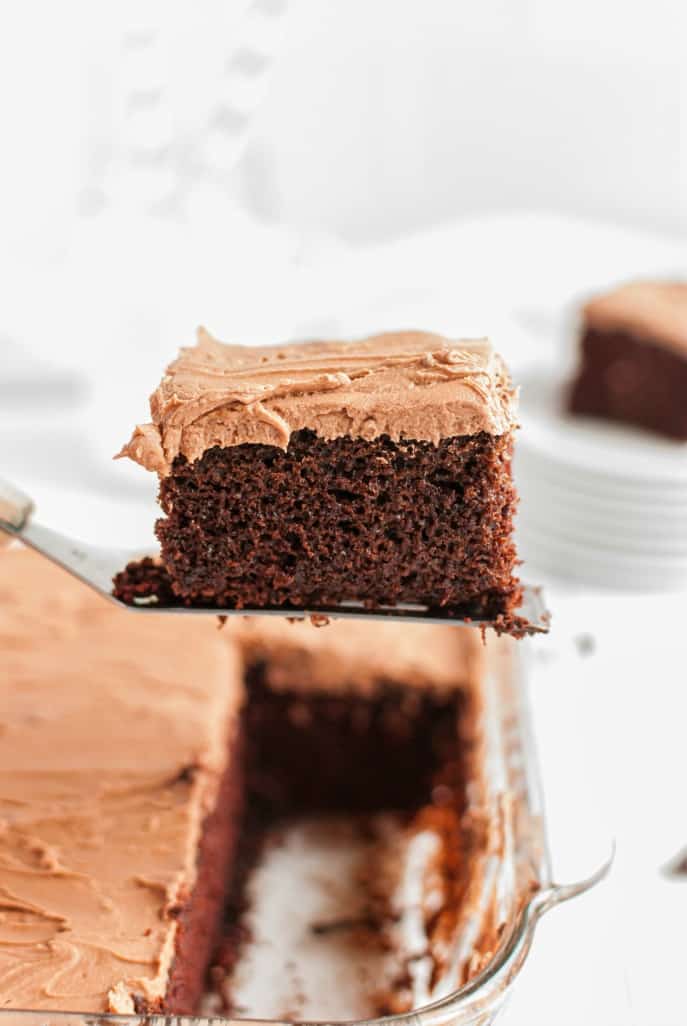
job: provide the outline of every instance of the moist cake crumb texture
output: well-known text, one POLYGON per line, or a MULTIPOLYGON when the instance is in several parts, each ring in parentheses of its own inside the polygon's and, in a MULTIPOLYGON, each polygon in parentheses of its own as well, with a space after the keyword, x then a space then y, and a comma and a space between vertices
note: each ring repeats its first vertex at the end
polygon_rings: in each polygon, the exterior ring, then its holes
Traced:
POLYGON ((515 495, 510 475, 511 441, 482 434, 439 443, 344 440, 325 442, 304 430, 291 438, 286 454, 268 445, 212 449, 192 465, 178 457, 173 474, 161 481, 160 501, 166 517, 157 524, 163 562, 177 594, 184 600, 210 600, 219 607, 326 606, 357 598, 371 607, 405 601, 452 607, 456 614, 490 617, 510 608, 519 592, 513 576, 515 549, 511 537, 515 495))
MULTIPOLYGON (((516 499, 510 471, 516 399, 504 365, 486 340, 452 342, 436 335, 409 332, 379 336, 356 343, 309 343, 263 348, 225 346, 201 332, 197 348, 182 351, 151 400, 153 423, 138 428, 122 453, 159 473, 162 517, 156 526, 165 578, 158 580, 159 600, 193 605, 228 608, 303 607, 323 608, 358 599, 369 608, 398 602, 421 603, 459 617, 509 621, 521 599, 512 534, 516 499)), ((116 579, 116 594, 128 602, 154 591, 151 567, 131 567, 116 579)))

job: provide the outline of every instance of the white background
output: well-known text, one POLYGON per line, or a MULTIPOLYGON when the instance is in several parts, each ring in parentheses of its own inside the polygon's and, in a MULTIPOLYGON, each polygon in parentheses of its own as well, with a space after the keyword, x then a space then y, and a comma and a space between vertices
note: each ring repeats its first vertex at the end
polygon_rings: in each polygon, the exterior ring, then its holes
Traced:
MULTIPOLYGON (((223 187, 236 187, 255 210, 266 216, 362 239, 396 235, 455 215, 516 208, 551 208, 676 230, 687 228, 685 134, 687 13, 681 0, 479 0, 433 0, 420 4, 410 0, 265 0, 266 9, 285 13, 265 19, 283 27, 259 42, 273 57, 236 182, 220 171, 223 187)), ((182 194, 197 179, 206 139, 218 109, 238 96, 227 62, 247 42, 244 15, 250 0, 207 0, 202 4, 66 0, 59 4, 31 0, 6 8, 0 38, 0 116, 3 150, 0 214, 4 235, 25 236, 28 229, 59 225, 74 209, 87 210, 123 188, 122 171, 136 141, 156 151, 182 194), (134 36, 152 29, 157 41, 139 61, 134 36)))
MULTIPOLYGON (((154 485, 141 471, 109 462, 144 407, 164 363, 202 320, 223 338, 240 341, 418 326, 458 335, 492 333, 514 367, 553 342, 562 312, 583 292, 637 274, 685 274, 687 219, 685 12, 680 0, 644 4, 556 0, 486 0, 482 3, 302 0, 189 5, 66 2, 7 5, 0 35, 0 274, 0 473, 37 494, 41 518, 102 543, 140 543, 150 539, 154 485), (264 58, 249 81, 235 55, 247 51, 264 58)), ((685 1021, 681 987, 687 884, 666 879, 659 870, 687 840, 683 791, 686 676, 681 626, 686 596, 615 595, 550 581, 555 631, 539 646, 533 690, 557 858, 564 878, 584 875, 606 856, 611 836, 618 840, 616 867, 608 884, 545 921, 504 1022, 516 1026, 577 1024, 671 1026, 685 1021), (596 652, 582 656, 575 638, 593 634, 596 652)))

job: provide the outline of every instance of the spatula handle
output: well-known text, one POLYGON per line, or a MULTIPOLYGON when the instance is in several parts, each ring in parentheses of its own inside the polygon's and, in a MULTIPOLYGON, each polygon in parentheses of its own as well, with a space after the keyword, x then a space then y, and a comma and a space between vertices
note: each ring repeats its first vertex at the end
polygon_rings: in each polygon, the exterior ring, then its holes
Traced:
POLYGON ((34 507, 34 504, 30 497, 0 478, 0 529, 15 533, 20 532, 27 522, 34 507))

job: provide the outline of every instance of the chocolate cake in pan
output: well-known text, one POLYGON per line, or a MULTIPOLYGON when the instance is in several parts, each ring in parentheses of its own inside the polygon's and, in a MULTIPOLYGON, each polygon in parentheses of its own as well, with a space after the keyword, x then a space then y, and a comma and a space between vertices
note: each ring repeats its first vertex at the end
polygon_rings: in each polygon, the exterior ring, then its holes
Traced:
MULTIPOLYGON (((359 896, 367 941, 394 964, 384 929, 396 929, 397 915, 380 892, 380 872, 405 880, 418 843, 429 859, 427 937, 438 960, 470 910, 487 861, 478 734, 486 652, 477 633, 465 627, 337 622, 325 630, 280 619, 238 620, 221 631, 210 617, 135 616, 112 605, 34 553, 11 549, 0 553, 0 649, 2 653, 0 776, 0 1008, 89 1012, 194 1014, 212 983, 208 970, 220 962, 225 1000, 236 1000, 229 965, 241 958, 246 885, 265 839, 302 817, 365 825, 393 817, 394 834, 368 872, 370 890, 359 896)), ((383 984, 375 975, 370 1007, 386 1011, 407 1009, 413 1001, 406 976, 396 970, 383 984)), ((464 950, 465 966, 454 972, 455 985, 480 966, 495 942, 490 926, 464 950)), ((359 915, 352 902, 343 917, 359 915)))

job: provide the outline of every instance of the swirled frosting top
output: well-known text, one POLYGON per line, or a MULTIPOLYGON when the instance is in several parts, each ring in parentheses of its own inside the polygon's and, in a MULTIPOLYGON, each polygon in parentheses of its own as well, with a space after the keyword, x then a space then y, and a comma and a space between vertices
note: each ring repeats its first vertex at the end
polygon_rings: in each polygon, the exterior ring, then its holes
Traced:
POLYGON ((154 614, 138 617, 119 611, 43 559, 24 551, 0 551, 0 899, 0 1007, 133 1014, 137 997, 153 1005, 164 996, 175 951, 178 906, 190 895, 195 882, 197 849, 205 816, 214 805, 242 692, 236 655, 210 622, 187 623, 154 614))
POLYGON ((261 443, 286 448, 292 433, 308 427, 326 440, 344 436, 372 439, 387 434, 394 442, 403 439, 425 440, 438 444, 442 438, 480 433, 502 434, 514 427, 515 397, 505 365, 486 339, 453 341, 437 335, 413 331, 385 334, 354 342, 311 342, 265 347, 222 344, 200 328, 196 347, 182 349, 150 400, 152 423, 138 426, 119 456, 127 456, 164 477, 179 454, 193 462, 214 446, 226 447, 246 443, 261 443))
POLYGON ((687 353, 687 281, 650 281, 646 280, 628 283, 591 299, 584 308, 584 320, 587 325, 605 332, 615 331, 626 332, 638 338, 664 345, 687 353))

